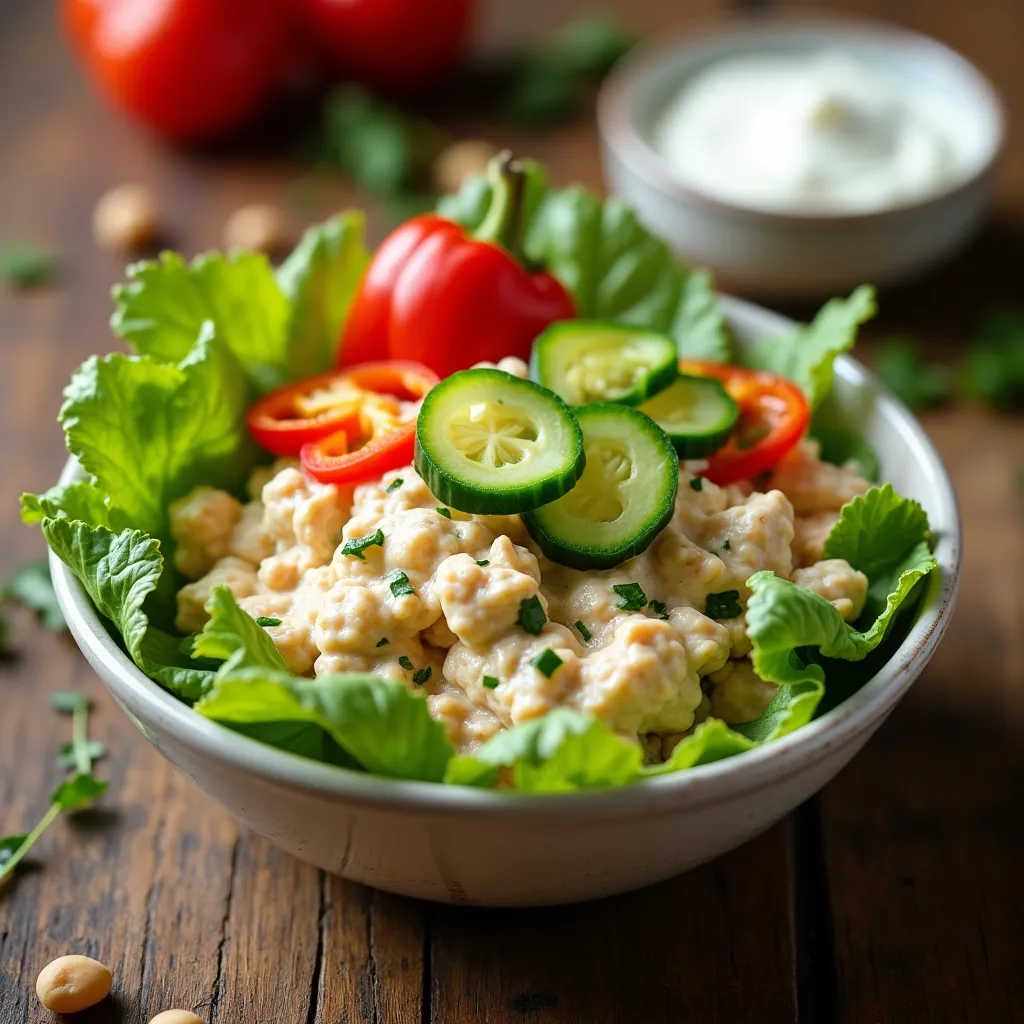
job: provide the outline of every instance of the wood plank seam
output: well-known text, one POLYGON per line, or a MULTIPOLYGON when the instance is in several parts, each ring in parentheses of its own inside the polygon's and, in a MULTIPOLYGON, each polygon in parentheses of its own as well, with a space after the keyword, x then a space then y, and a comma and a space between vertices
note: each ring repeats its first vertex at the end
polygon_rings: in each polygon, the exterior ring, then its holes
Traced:
POLYGON ((236 836, 233 843, 230 860, 227 894, 221 928, 221 935, 217 950, 216 968, 210 1003, 210 1012, 211 1024, 218 1019, 220 996, 223 980, 224 952, 228 937, 228 927, 233 901, 238 855, 242 838, 241 830, 236 836))

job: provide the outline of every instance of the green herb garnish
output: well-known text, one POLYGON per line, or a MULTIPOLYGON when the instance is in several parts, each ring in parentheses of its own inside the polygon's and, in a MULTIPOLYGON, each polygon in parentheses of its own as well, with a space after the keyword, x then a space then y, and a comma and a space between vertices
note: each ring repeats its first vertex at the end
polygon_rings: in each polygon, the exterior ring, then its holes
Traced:
POLYGON ((548 620, 538 597, 534 595, 529 598, 521 600, 516 624, 529 634, 539 635, 548 620))
POLYGON ((631 611, 640 611, 649 603, 645 593, 640 585, 636 583, 628 583, 612 585, 612 590, 623 599, 616 607, 622 610, 631 611))
POLYGON ((482 684, 485 688, 494 689, 500 685, 500 679, 492 676, 484 675, 482 680, 482 684))
POLYGON ((384 579, 389 582, 391 593, 396 597, 413 594, 414 590, 406 573, 399 569, 394 569, 385 574, 384 579))
POLYGON ((282 621, 281 618, 264 616, 260 616, 255 619, 257 625, 263 627, 273 627, 281 625, 282 621))
POLYGON ((731 551, 731 544, 730 540, 726 539, 723 543, 722 548, 723 551, 727 552, 731 551))
POLYGON ((451 512, 448 508, 444 507, 437 507, 436 510, 440 515, 444 516, 449 519, 452 519, 451 512))
POLYGON ((476 564, 479 566, 484 567, 488 566, 490 564, 488 559, 484 559, 480 560, 476 560, 476 564))
POLYGON ((658 600, 651 600, 649 603, 650 608, 657 614, 659 618, 666 620, 669 618, 667 605, 665 602, 658 600))
POLYGON ((349 539, 344 542, 341 549, 341 554, 352 556, 365 561, 363 552, 368 548, 374 546, 383 546, 385 538, 382 530, 379 528, 372 534, 349 539))
POLYGON ((403 478, 395 478, 385 489, 385 493, 391 494, 400 489, 404 482, 403 478))
POLYGON ((389 639, 386 637, 384 637, 379 640, 375 646, 379 648, 389 645, 389 639))
POLYGON ((582 620, 577 620, 574 624, 574 628, 578 631, 584 642, 589 642, 592 638, 592 634, 591 632, 582 620))
POLYGON ((401 655, 398 660, 399 665, 404 669, 411 672, 414 668, 413 664, 407 655, 401 655))
POLYGON ((742 609, 739 599, 739 593, 736 589, 715 594, 708 594, 704 615, 716 620, 724 620, 736 618, 742 615, 742 609))
POLYGON ((427 666, 415 671, 413 675, 413 683, 416 685, 421 685, 427 682, 432 674, 432 670, 430 666, 427 666))
POLYGON ((692 490, 697 492, 702 491, 703 485, 703 478, 696 476, 689 481, 689 485, 692 490))
POLYGON ((562 659, 551 649, 546 649, 531 660, 531 664, 547 678, 551 678, 553 675, 563 663, 562 659))
POLYGON ((31 287, 47 283, 55 277, 57 272, 57 260, 53 255, 28 245, 17 243, 0 248, 0 276, 16 287, 31 287))

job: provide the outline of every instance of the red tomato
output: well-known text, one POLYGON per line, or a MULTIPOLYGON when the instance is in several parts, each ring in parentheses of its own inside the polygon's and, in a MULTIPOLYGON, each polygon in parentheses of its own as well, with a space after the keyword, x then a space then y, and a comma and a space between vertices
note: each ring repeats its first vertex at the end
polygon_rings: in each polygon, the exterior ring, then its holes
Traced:
POLYGON ((436 79, 457 61, 467 43, 474 4, 473 0, 302 0, 302 7, 319 42, 343 75, 385 90, 408 91, 436 79))
POLYGON ((239 126, 255 113, 277 83, 288 42, 286 5, 280 0, 62 0, 65 27, 95 81, 114 103, 172 140, 188 142, 212 138, 239 126))
POLYGON ((740 417, 727 443, 708 458, 709 466, 701 475, 721 486, 755 477, 775 466, 784 455, 797 444, 810 423, 810 408, 802 390, 793 382, 770 373, 710 362, 683 360, 679 366, 684 373, 718 378, 739 407, 740 417))

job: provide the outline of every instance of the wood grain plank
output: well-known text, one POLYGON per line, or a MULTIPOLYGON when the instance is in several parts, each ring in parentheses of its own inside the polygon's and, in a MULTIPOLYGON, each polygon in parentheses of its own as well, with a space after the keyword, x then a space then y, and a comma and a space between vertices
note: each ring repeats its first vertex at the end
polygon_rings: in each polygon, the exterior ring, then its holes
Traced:
POLYGON ((569 907, 524 911, 490 911, 440 906, 431 909, 431 1020, 442 1023, 528 1021, 538 1024, 653 1024, 686 1020, 743 1022, 790 1021, 795 1017, 786 827, 783 823, 758 839, 704 867, 637 893, 569 907))

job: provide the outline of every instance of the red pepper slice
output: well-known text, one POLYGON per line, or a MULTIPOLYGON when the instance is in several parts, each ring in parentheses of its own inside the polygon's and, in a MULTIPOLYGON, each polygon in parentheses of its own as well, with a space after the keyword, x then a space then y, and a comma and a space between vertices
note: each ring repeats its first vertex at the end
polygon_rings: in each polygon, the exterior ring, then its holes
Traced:
POLYGON ((392 358, 418 360, 444 376, 484 360, 495 362, 508 355, 528 360, 533 340, 554 321, 575 317, 574 303, 560 282, 548 272, 533 272, 518 260, 526 171, 506 152, 492 164, 492 207, 476 232, 470 235, 462 226, 433 214, 415 217, 397 228, 380 245, 361 282, 343 332, 338 365, 349 366, 370 359, 392 358))
POLYGON ((789 380, 770 373, 710 362, 683 360, 680 365, 682 372, 718 378, 740 409, 740 418, 727 443, 708 458, 708 469, 699 474, 722 486, 742 480, 754 478, 775 466, 785 454, 797 444, 810 423, 810 409, 805 396, 798 386, 789 380))
POLYGON ((418 402, 438 380, 437 376, 423 365, 410 362, 393 361, 361 364, 341 375, 365 393, 357 429, 343 428, 302 445, 299 456, 306 472, 322 483, 349 484, 378 477, 387 471, 411 463, 415 454, 416 416, 404 416, 397 402, 418 402), (381 401, 380 396, 397 401, 381 401))

